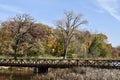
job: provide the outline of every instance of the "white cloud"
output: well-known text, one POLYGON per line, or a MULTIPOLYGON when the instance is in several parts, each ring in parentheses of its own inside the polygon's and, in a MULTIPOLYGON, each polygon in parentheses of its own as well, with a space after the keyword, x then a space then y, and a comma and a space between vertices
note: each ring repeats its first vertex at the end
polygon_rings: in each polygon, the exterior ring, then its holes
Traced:
POLYGON ((119 9, 120 9, 118 5, 118 0, 98 0, 96 1, 100 4, 101 8, 108 12, 108 13, 119 21, 120 21, 120 16, 119 9))
POLYGON ((12 12, 19 13, 23 13, 23 11, 21 11, 18 7, 14 6, 7 5, 3 4, 0 4, 0 10, 3 9, 3 10, 12 12))

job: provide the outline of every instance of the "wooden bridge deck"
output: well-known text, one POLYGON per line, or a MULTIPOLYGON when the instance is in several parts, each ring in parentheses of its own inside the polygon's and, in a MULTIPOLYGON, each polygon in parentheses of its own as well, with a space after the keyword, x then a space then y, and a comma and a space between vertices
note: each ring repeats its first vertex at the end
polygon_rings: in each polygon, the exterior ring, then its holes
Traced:
POLYGON ((120 69, 120 59, 47 59, 31 58, 26 58, 22 59, 24 58, 20 58, 16 60, 15 60, 12 58, 0 58, 0 66, 9 66, 24 67, 40 67, 55 68, 65 68, 74 67, 81 66, 90 67, 94 67, 109 68, 115 68, 120 69))

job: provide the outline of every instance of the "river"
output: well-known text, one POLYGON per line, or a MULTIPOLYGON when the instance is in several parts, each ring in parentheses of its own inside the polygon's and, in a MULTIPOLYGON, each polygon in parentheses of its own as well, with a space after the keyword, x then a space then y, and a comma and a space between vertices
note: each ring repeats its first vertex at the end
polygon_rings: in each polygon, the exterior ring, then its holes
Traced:
POLYGON ((34 73, 34 72, 32 68, 28 69, 29 68, 20 68, 22 69, 18 68, 9 68, 7 69, 0 69, 0 80, 32 80, 33 76, 37 75, 35 74, 34 73))

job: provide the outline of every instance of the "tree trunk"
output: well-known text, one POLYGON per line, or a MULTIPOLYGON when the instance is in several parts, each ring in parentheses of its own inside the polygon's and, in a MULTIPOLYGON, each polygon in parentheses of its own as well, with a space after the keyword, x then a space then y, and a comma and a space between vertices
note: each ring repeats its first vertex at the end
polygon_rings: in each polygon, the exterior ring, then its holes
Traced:
POLYGON ((66 59, 67 57, 67 49, 66 48, 64 49, 63 58, 66 59))
POLYGON ((67 50, 68 46, 68 42, 69 41, 65 42, 64 49, 63 58, 66 59, 67 57, 67 50))
POLYGON ((15 47, 14 59, 16 60, 17 59, 17 55, 19 44, 20 40, 19 38, 16 42, 15 47))

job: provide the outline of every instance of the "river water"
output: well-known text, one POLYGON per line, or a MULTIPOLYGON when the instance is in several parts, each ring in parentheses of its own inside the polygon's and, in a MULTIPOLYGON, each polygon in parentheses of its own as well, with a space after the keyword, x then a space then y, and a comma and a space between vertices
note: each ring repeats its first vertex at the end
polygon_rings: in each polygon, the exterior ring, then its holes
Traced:
POLYGON ((33 73, 35 72, 31 69, 19 69, 21 70, 14 68, 16 70, 11 69, 13 70, 9 69, 1 69, 0 72, 0 80, 32 80, 32 78, 36 75, 38 75, 33 73))

